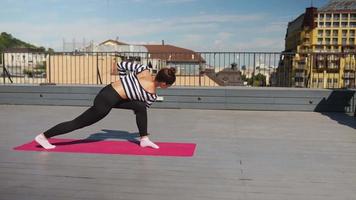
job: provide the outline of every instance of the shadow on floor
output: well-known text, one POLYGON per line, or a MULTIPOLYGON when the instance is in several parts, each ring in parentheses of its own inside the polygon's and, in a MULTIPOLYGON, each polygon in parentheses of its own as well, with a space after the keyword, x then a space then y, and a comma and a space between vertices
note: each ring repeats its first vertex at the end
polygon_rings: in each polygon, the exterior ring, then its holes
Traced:
POLYGON ((88 137, 84 139, 80 139, 68 142, 56 142, 52 144, 58 146, 65 145, 69 145, 86 143, 90 143, 102 141, 108 139, 123 139, 136 144, 139 144, 139 140, 136 138, 140 137, 138 133, 130 133, 126 131, 117 130, 113 130, 103 129, 101 132, 92 134, 88 137))
POLYGON ((352 128, 356 129, 356 117, 353 117, 351 114, 349 115, 345 113, 328 112, 326 113, 322 113, 320 114, 324 115, 337 122, 340 124, 351 127, 352 128))
POLYGON ((355 91, 353 90, 346 90, 334 89, 327 98, 323 98, 317 105, 314 110, 315 112, 319 112, 324 115, 329 117, 329 118, 338 122, 338 123, 355 129, 356 127, 356 117, 352 116, 356 114, 351 114, 349 115, 345 113, 350 109, 349 112, 356 112, 354 103, 355 101, 355 91))
MULTIPOLYGON (((355 98, 355 91, 353 90, 348 90, 334 89, 334 91, 333 89, 328 97, 324 97, 316 106, 314 110, 316 112, 343 112, 343 113, 347 112, 347 109, 354 109, 354 106, 351 104, 354 104, 355 98)), ((353 112, 354 110, 350 111, 353 112)))

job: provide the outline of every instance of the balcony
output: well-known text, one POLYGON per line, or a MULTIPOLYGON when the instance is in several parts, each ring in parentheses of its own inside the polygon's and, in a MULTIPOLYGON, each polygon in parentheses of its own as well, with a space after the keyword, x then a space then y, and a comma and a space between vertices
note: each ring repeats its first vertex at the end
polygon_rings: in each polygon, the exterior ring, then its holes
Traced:
POLYGON ((305 78, 305 76, 304 72, 299 72, 295 73, 295 78, 302 79, 300 78, 305 78))
POLYGON ((305 87, 305 83, 302 81, 299 81, 295 82, 295 87, 305 87))
POLYGON ((300 70, 304 70, 306 67, 306 58, 304 58, 296 62, 294 67, 296 68, 294 69, 300 70))
POLYGON ((341 27, 347 27, 348 25, 348 23, 346 22, 342 22, 341 25, 341 27))
POLYGON ((345 73, 343 76, 344 79, 354 79, 355 77, 355 73, 353 73, 347 72, 349 73, 345 73))
POLYGON ((344 68, 345 71, 355 71, 356 66, 352 66, 348 64, 346 64, 344 68))

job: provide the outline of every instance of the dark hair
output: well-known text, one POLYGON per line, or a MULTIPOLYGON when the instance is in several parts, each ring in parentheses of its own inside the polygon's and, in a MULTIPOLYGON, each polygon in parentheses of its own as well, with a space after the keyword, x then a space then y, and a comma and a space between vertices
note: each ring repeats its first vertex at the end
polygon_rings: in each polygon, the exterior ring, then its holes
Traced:
POLYGON ((162 68, 157 74, 155 78, 156 81, 161 82, 165 82, 166 84, 171 85, 175 82, 176 78, 175 73, 176 73, 176 69, 172 67, 168 68, 162 68))

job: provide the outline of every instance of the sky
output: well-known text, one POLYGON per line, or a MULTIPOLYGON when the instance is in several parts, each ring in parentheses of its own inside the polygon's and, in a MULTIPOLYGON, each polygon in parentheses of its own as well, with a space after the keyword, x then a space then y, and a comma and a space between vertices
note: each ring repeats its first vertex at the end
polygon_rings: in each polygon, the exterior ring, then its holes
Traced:
POLYGON ((7 32, 17 38, 30 43, 59 51, 63 50, 63 41, 70 42, 74 41, 82 43, 92 41, 97 44, 109 39, 118 39, 123 42, 131 44, 161 44, 162 39, 168 44, 199 51, 282 51, 284 47, 284 39, 288 23, 304 12, 306 7, 310 7, 312 1, 315 7, 321 7, 326 4, 328 0, 0 0, 1 9, 0 14, 0 32, 7 32))

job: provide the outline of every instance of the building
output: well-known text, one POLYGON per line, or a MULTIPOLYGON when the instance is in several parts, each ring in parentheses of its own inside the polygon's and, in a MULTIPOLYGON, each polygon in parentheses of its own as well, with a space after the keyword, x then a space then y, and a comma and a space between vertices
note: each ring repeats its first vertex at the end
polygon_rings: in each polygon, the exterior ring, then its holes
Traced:
POLYGON ((175 67, 177 70, 177 75, 199 75, 199 67, 206 62, 199 54, 191 50, 171 45, 166 45, 163 41, 161 45, 143 45, 147 50, 148 54, 148 58, 152 63, 154 68, 158 69, 164 66, 175 67))
POLYGON ((242 78, 242 74, 240 70, 238 68, 236 63, 232 63, 230 68, 225 68, 217 72, 216 71, 214 68, 208 68, 204 70, 204 74, 207 76, 217 84, 217 85, 222 86, 243 86, 244 84, 242 78))
POLYGON ((9 48, 4 51, 3 55, 4 59, 4 66, 11 77, 23 77, 27 75, 32 76, 44 76, 44 72, 46 57, 46 55, 44 51, 40 49, 26 48, 9 48))
POLYGON ((356 84, 355 73, 355 63, 356 45, 355 41, 356 23, 356 1, 352 0, 333 0, 320 9, 313 7, 306 8, 306 11, 294 20, 289 22, 285 39, 285 50, 282 55, 280 61, 277 71, 277 86, 298 87, 325 88, 354 88, 356 84))
POLYGON ((116 68, 116 63, 124 60, 128 60, 145 64, 151 63, 153 68, 152 70, 153 74, 163 67, 175 67, 177 70, 177 77, 175 85, 188 86, 218 86, 209 77, 201 73, 205 61, 200 54, 188 49, 183 48, 172 45, 166 44, 162 40, 162 44, 148 45, 136 45, 124 43, 116 40, 107 40, 97 45, 90 45, 76 52, 60 54, 52 54, 47 61, 48 65, 47 69, 52 79, 47 81, 54 83, 73 84, 103 84, 118 80, 118 74, 116 68), (71 76, 61 75, 63 74, 68 74, 71 76))

